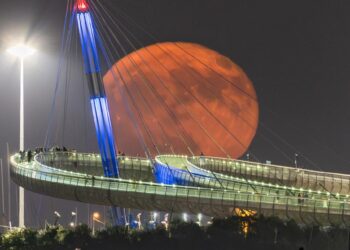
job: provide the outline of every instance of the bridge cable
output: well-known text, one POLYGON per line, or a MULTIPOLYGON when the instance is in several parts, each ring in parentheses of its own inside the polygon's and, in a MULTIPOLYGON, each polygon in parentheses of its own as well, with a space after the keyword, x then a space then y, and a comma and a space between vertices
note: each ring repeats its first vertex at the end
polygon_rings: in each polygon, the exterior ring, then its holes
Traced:
MULTIPOLYGON (((138 107, 137 106, 135 100, 131 94, 129 88, 125 87, 126 93, 127 91, 127 96, 128 96, 131 103, 134 107, 134 109, 137 113, 143 125, 145 130, 151 141, 153 146, 159 154, 159 150, 157 146, 151 133, 150 134, 150 130, 145 121, 145 119, 142 113, 138 107)), ((118 68, 117 70, 119 75, 121 75, 121 74, 118 68)), ((125 82, 124 85, 126 86, 125 82)), ((109 50, 108 48, 107 50, 109 50)))
MULTIPOLYGON (((188 112, 186 113, 190 114, 191 118, 194 119, 207 135, 210 137, 210 136, 203 127, 193 116, 190 111, 188 111, 187 107, 184 105, 183 104, 179 99, 172 94, 168 87, 166 87, 166 85, 162 82, 161 82, 168 91, 173 97, 175 99, 179 102, 180 102, 181 105, 185 107, 183 108, 188 112)), ((225 151, 226 155, 229 155, 226 153, 225 151)), ((215 143, 215 140, 214 141, 215 143)))
MULTIPOLYGON (((105 11, 105 12, 107 15, 108 16, 113 20, 111 21, 115 21, 113 19, 102 5, 101 6, 105 11)), ((154 60, 156 60, 162 65, 157 58, 156 58, 148 51, 147 47, 145 48, 149 53, 150 54, 156 59, 154 60)), ((179 64, 172 56, 171 58, 172 60, 179 65, 179 64)), ((136 41, 140 44, 139 42, 132 33, 131 34, 136 41)), ((121 26, 122 26, 122 25, 117 18, 116 19, 121 26)), ((130 30, 129 32, 125 27, 124 25, 125 30, 130 34, 130 30)), ((162 47, 157 44, 155 45, 160 48, 162 47)), ((120 29, 118 25, 116 24, 114 25, 118 26, 116 27, 120 29)), ((238 141, 236 137, 236 141, 237 141, 241 144, 239 140, 238 141)), ((171 73, 170 71, 166 69, 166 71, 171 73)), ((215 119, 215 117, 212 113, 212 117, 214 117, 215 119)), ((221 126, 223 127, 227 130, 225 126, 221 126)), ((136 50, 135 46, 134 48, 133 46, 134 50, 136 50)), ((198 100, 197 98, 197 102, 201 102, 198 100)), ((165 52, 169 55, 170 57, 169 53, 165 52)), ((138 51, 134 52, 137 53, 137 52, 138 51)), ((173 78, 175 78, 174 75, 173 78)), ((252 154, 253 156, 255 155, 253 154, 252 154)), ((164 51, 163 48, 162 50, 164 51)), ((251 126, 250 123, 249 125, 251 126)), ((177 80, 176 78, 175 80, 177 80)), ((178 80, 177 82, 179 82, 178 80)))
MULTIPOLYGON (((108 48, 107 49, 103 47, 102 42, 104 42, 104 41, 103 37, 100 37, 98 33, 99 32, 96 33, 97 37, 97 41, 100 48, 108 66, 111 67, 112 64, 108 55, 107 51, 110 52, 108 48)), ((134 120, 133 125, 138 135, 139 140, 143 143, 141 143, 142 146, 143 144, 146 155, 147 159, 151 159, 149 152, 146 145, 145 140, 142 134, 139 133, 139 131, 137 123, 134 120)), ((123 89, 119 88, 120 90, 121 96, 124 104, 127 109, 129 116, 133 121, 135 118, 132 113, 128 102, 129 101, 125 100, 125 96, 121 93, 125 93, 123 91, 123 89)), ((124 79, 121 80, 124 82, 124 79)))
MULTIPOLYGON (((136 50, 135 46, 134 46, 126 36, 125 34, 118 25, 104 8, 101 4, 102 10, 103 8, 106 13, 108 17, 109 16, 112 21, 121 32, 123 36, 127 40, 129 44, 131 44, 133 49, 136 50)), ((161 83, 166 89, 165 85, 166 86, 162 79, 161 79, 147 63, 145 63, 145 64, 161 83)), ((182 127, 185 133, 187 132, 178 120, 177 121, 173 112, 169 112, 173 115, 172 119, 175 119, 175 123, 179 123, 182 127)), ((138 51, 135 51, 136 54, 140 57, 143 62, 145 62, 142 56, 140 55, 139 55, 138 51)), ((156 89, 154 87, 153 89, 154 91, 152 92, 153 94, 158 93, 156 89)), ((191 139, 193 139, 189 136, 187 135, 185 136, 191 139)), ((192 154, 193 154, 189 147, 188 149, 191 153, 192 154)), ((167 89, 171 94, 171 92, 167 87, 167 89)), ((156 98, 161 100, 164 98, 156 98)), ((168 107, 168 106, 165 102, 165 106, 168 107)), ((159 95, 159 93, 157 97, 161 97, 159 95)), ((170 107, 169 110, 171 111, 170 107)), ((152 86, 151 84, 150 86, 152 86)), ((186 144, 188 144, 187 142, 186 144)))
MULTIPOLYGON (((130 61, 140 74, 145 85, 149 91, 155 95, 156 99, 156 100, 161 101, 164 105, 166 110, 170 117, 175 123, 175 125, 177 121, 176 121, 174 113, 173 113, 165 102, 161 97, 155 88, 151 85, 149 81, 142 71, 137 65, 133 58, 129 57, 128 58, 130 61)), ((143 100, 149 108, 150 110, 153 110, 151 105, 148 104, 146 99, 142 93, 142 91, 139 91, 137 87, 136 89, 137 89, 139 94, 141 95, 143 100)), ((177 135, 181 138, 185 145, 189 148, 189 146, 182 135, 181 136, 178 129, 176 129, 176 131, 177 135)), ((158 125, 161 127, 161 130, 165 136, 167 136, 161 123, 158 121, 158 125)), ((127 68, 123 62, 124 69, 125 68, 128 73, 129 77, 132 79, 130 72, 127 68)), ((120 46, 121 46, 119 39, 112 34, 117 41, 120 46)), ((123 49, 125 56, 127 56, 127 52, 123 49)), ((135 47, 129 40, 129 42, 134 49, 135 47)), ((155 112, 151 111, 151 114, 155 114, 155 112)), ((121 34, 124 36, 125 38, 125 34, 121 34)), ((158 120, 157 117, 156 116, 154 117, 158 120)), ((112 32, 110 28, 109 30, 111 32, 112 32)), ((162 105, 159 107, 163 107, 162 105)), ((98 10, 95 11, 98 12, 98 10)))
POLYGON ((63 66, 63 58, 66 51, 68 36, 72 27, 74 18, 72 17, 76 14, 73 13, 69 22, 69 18, 68 18, 72 3, 72 2, 73 1, 69 0, 67 2, 66 8, 66 12, 64 22, 62 35, 60 52, 58 70, 56 77, 54 95, 53 101, 51 107, 51 111, 49 115, 49 121, 44 142, 44 148, 47 148, 50 142, 50 138, 49 138, 52 127, 53 119, 53 115, 56 104, 58 89, 59 84, 63 66), (68 33, 67 31, 68 28, 68 33))
MULTIPOLYGON (((116 38, 117 41, 120 45, 122 44, 120 44, 119 39, 116 38)), ((188 169, 187 169, 187 172, 189 172, 191 176, 192 176, 188 169)), ((253 186, 247 182, 245 182, 248 183, 249 186, 253 186)), ((221 184, 219 180, 219 184, 221 184)), ((256 191, 254 187, 252 187, 256 191)), ((106 22, 104 22, 106 24, 106 22)), ((216 180, 218 181, 217 179, 216 180)), ((113 32, 112 32, 113 33, 113 32)), ((192 177, 193 178, 193 177, 192 177)))
MULTIPOLYGON (((135 21, 123 11, 119 8, 115 8, 116 10, 120 12, 121 15, 117 15, 123 17, 124 17, 127 22, 134 24, 134 26, 140 30, 155 42, 158 42, 159 40, 157 37, 149 32, 135 21)), ((227 79, 220 74, 204 63, 199 60, 198 58, 194 57, 194 58, 205 66, 207 67, 215 73, 220 77, 227 82, 229 82, 232 86, 236 88, 244 94, 253 99, 254 100, 256 100, 256 98, 252 96, 243 89, 242 89, 239 87, 233 82, 227 79)), ((183 50, 183 48, 181 47, 179 48, 183 50)), ((187 51, 184 52, 188 53, 187 51)))
MULTIPOLYGON (((153 40, 157 42, 158 42, 158 39, 144 28, 135 21, 123 11, 118 8, 117 7, 117 11, 120 12, 121 15, 117 15, 120 16, 122 16, 127 21, 132 24, 140 30, 142 31, 149 37, 153 40)), ((306 158, 307 157, 302 154, 300 154, 301 156, 306 159, 310 162, 310 160, 306 158)), ((265 125, 263 124, 261 124, 264 129, 265 127, 265 125)), ((283 153, 284 156, 287 156, 285 155, 287 154, 283 153)), ((184 50, 184 49, 180 47, 180 49, 184 50)), ((263 137, 264 140, 267 137, 263 137)), ((289 160, 292 158, 288 157, 289 160)), ((268 142, 271 144, 271 143, 269 140, 268 142)), ((296 151, 298 152, 300 153, 300 151, 296 151)), ((281 151, 280 148, 279 151, 281 151)), ((276 147, 275 145, 274 147, 276 147)))

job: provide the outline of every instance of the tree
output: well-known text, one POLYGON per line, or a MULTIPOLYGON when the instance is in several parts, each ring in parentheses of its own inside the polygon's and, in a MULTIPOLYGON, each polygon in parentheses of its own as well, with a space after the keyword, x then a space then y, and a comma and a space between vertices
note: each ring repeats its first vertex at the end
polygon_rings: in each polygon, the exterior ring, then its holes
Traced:
POLYGON ((37 242, 37 232, 27 228, 25 229, 11 230, 2 235, 1 245, 6 249, 12 250, 19 249, 27 250, 38 249, 36 248, 37 242))

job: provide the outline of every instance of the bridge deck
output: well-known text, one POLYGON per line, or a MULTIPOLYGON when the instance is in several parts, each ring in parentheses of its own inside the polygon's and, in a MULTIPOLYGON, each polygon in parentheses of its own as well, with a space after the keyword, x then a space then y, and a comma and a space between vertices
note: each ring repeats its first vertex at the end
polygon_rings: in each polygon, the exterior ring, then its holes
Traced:
POLYGON ((21 161, 18 154, 11 157, 11 174, 14 181, 20 185, 32 191, 56 197, 90 203, 152 210, 197 213, 201 213, 211 216, 231 216, 235 208, 255 209, 259 213, 267 216, 274 215, 285 219, 292 218, 303 223, 332 224, 350 224, 350 204, 348 200, 349 176, 305 170, 224 159, 197 157, 173 156, 160 156, 156 157, 156 163, 166 168, 170 168, 169 172, 179 180, 185 180, 187 185, 171 185, 156 183, 155 170, 149 160, 145 159, 126 157, 119 158, 121 178, 117 179, 103 177, 101 161, 98 155, 73 153, 52 152, 37 154, 32 162, 21 161), (306 178, 313 181, 306 182, 306 178))

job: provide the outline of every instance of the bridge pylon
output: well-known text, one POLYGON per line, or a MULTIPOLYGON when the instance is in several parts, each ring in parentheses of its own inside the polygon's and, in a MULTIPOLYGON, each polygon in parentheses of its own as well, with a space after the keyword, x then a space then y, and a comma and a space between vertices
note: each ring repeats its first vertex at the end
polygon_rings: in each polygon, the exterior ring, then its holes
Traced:
POLYGON ((118 163, 117 158, 117 151, 112 126, 107 99, 101 74, 101 68, 98 50, 97 40, 99 36, 91 13, 90 12, 90 6, 87 0, 76 0, 74 9, 76 16, 79 33, 84 64, 84 69, 88 84, 90 96, 90 100, 99 148, 101 155, 105 176, 110 177, 119 177, 118 163))

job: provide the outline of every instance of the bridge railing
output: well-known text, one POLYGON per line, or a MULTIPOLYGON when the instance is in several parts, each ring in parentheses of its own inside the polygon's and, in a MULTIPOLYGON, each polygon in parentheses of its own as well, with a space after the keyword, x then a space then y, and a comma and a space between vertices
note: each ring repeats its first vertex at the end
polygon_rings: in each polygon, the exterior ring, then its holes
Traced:
POLYGON ((264 182, 254 181, 249 179, 236 177, 222 174, 207 170, 198 168, 187 161, 187 156, 169 156, 165 155, 156 157, 157 167, 162 174, 160 181, 169 184, 175 184, 191 186, 196 186, 216 188, 221 188, 227 190, 233 190, 250 193, 257 193, 263 195, 288 196, 288 197, 292 196, 301 199, 308 197, 316 199, 343 200, 347 200, 348 197, 344 195, 331 195, 331 193, 323 191, 306 190, 302 188, 289 187, 285 185, 273 184, 264 182))
POLYGON ((158 184, 150 182, 134 181, 119 179, 115 179, 100 177, 94 177, 83 174, 72 172, 54 171, 50 168, 46 168, 35 161, 30 163, 12 163, 11 172, 21 183, 23 186, 28 187, 35 185, 41 185, 44 193, 46 188, 56 188, 58 193, 63 191, 59 186, 51 184, 61 184, 65 186, 91 188, 98 190, 106 190, 127 192, 134 193, 155 194, 161 197, 167 197, 179 199, 185 199, 193 203, 198 202, 198 207, 206 205, 218 207, 223 209, 239 207, 241 208, 254 209, 262 213, 268 211, 277 215, 282 213, 286 216, 295 216, 295 212, 303 219, 308 220, 310 216, 317 218, 324 217, 329 219, 336 215, 345 222, 349 221, 350 211, 350 205, 348 201, 342 201, 322 199, 317 199, 314 197, 305 197, 301 199, 297 197, 291 197, 271 195, 264 195, 256 193, 250 193, 233 190, 226 190, 210 188, 190 187, 171 185, 158 184))
MULTIPOLYGON (((35 160, 47 166, 51 166, 58 169, 70 171, 75 172, 84 172, 91 175, 103 176, 103 169, 102 165, 101 158, 98 154, 89 154, 65 152, 49 152, 47 153, 42 153, 35 156, 35 160)), ((124 156, 120 156, 118 159, 120 173, 121 177, 126 178, 130 178, 144 180, 153 180, 152 167, 151 163, 148 159, 124 156)))
POLYGON ((247 178, 253 180, 259 180, 267 182, 276 183, 298 187, 308 188, 343 194, 350 194, 350 175, 344 174, 323 172, 311 170, 274 165, 269 164, 257 163, 248 161, 234 160, 222 158, 210 157, 188 157, 189 161, 202 168, 217 172, 223 173, 234 176, 247 178))

